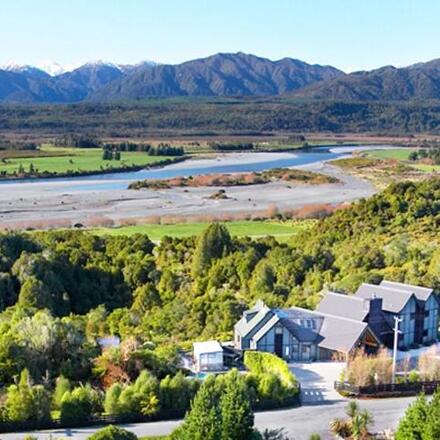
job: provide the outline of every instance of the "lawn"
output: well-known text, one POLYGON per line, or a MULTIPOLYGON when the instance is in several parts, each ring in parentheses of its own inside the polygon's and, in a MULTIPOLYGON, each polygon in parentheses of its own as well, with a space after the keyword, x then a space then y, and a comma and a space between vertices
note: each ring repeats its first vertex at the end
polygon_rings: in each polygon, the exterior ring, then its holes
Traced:
POLYGON ((121 152, 121 161, 106 161, 102 160, 102 150, 98 148, 85 149, 71 148, 57 148, 49 146, 45 146, 40 150, 47 153, 53 153, 54 156, 44 157, 8 158, 6 163, 0 162, 0 172, 5 171, 9 174, 16 172, 19 168, 21 163, 25 171, 28 171, 31 164, 40 173, 47 172, 64 174, 71 171, 76 172, 83 172, 98 171, 115 168, 149 165, 171 158, 166 156, 149 156, 144 152, 121 152))
POLYGON ((407 165, 411 167, 420 171, 427 172, 436 172, 440 171, 440 165, 431 165, 420 163, 411 163, 408 158, 410 153, 417 150, 416 148, 395 148, 397 149, 392 149, 376 150, 370 151, 365 155, 372 157, 382 159, 394 159, 402 161, 408 161, 407 165))
POLYGON ((414 148, 395 148, 391 149, 384 149, 372 150, 365 153, 365 155, 376 158, 381 159, 393 159, 405 161, 408 160, 408 157, 411 152, 417 150, 414 148))
MULTIPOLYGON (((271 221, 238 221, 226 222, 225 224, 233 236, 248 236, 255 237, 271 235, 282 240, 286 239, 310 227, 315 221, 304 220, 306 221, 279 222, 271 221)), ((207 227, 208 223, 183 223, 181 224, 168 224, 162 225, 150 224, 112 228, 101 228, 92 231, 100 235, 131 235, 137 233, 147 234, 150 239, 154 241, 160 241, 164 236, 183 237, 198 235, 207 227)))

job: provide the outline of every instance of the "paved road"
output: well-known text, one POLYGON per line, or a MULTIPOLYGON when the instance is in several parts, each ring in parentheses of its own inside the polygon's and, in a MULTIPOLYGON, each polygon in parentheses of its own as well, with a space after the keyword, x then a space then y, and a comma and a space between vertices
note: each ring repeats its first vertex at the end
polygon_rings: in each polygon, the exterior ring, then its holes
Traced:
MULTIPOLYGON (((332 439, 328 432, 329 422, 336 417, 344 417, 345 401, 333 403, 324 403, 312 405, 306 405, 299 408, 256 413, 255 418, 256 426, 260 429, 276 430, 283 429, 285 434, 292 440, 308 440, 312 433, 319 433, 323 440, 332 439)), ((367 400, 360 402, 361 407, 372 412, 375 420, 374 429, 381 430, 391 427, 395 427, 408 405, 412 402, 414 398, 399 398, 397 399, 367 400)), ((123 425, 124 428, 133 432, 139 436, 167 435, 181 423, 177 421, 167 421, 150 423, 123 425)), ((38 440, 65 439, 84 440, 100 427, 66 430, 58 430, 33 433, 38 440)), ((25 433, 1 434, 1 440, 24 440, 25 433)))
MULTIPOLYGON (((258 429, 263 430, 281 430, 292 440, 308 440, 311 434, 319 433, 323 440, 332 439, 328 432, 328 428, 330 421, 337 417, 344 417, 347 401, 334 391, 333 382, 338 378, 343 365, 338 363, 312 363, 302 364, 297 363, 289 365, 302 384, 302 393, 303 407, 297 408, 255 413, 255 422, 258 429)), ((370 400, 364 400, 359 402, 362 408, 366 409, 374 415, 374 430, 378 431, 396 426, 405 410, 415 398, 392 398, 394 399, 370 400)), ((123 427, 133 432, 140 437, 144 436, 167 435, 179 425, 181 421, 165 421, 159 422, 125 425, 123 427)), ((35 437, 39 440, 59 439, 63 438, 77 440, 84 440, 100 427, 67 430, 54 430, 35 433, 35 437)), ((1 440, 24 440, 25 433, 1 434, 1 440)))

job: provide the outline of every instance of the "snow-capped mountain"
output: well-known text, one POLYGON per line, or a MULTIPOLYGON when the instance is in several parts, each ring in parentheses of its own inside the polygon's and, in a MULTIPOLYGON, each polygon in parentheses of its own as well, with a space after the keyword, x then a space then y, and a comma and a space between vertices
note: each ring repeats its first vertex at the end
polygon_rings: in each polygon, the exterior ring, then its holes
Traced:
POLYGON ((10 72, 21 74, 38 78, 44 78, 49 76, 49 74, 45 71, 36 67, 30 65, 8 64, 0 67, 1 70, 4 70, 10 72))
POLYGON ((80 67, 77 65, 63 65, 55 61, 49 60, 45 60, 39 63, 38 63, 36 67, 44 71, 50 75, 51 76, 56 76, 73 70, 77 67, 80 67))

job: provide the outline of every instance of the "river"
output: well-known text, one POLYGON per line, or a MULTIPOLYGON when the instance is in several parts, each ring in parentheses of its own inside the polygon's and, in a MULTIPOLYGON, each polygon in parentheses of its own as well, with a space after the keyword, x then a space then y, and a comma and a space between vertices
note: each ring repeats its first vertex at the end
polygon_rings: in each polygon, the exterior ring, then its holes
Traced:
POLYGON ((275 153, 257 152, 227 153, 219 154, 215 157, 204 159, 189 159, 183 162, 174 164, 159 168, 144 169, 139 171, 117 172, 93 175, 43 179, 16 179, 0 182, 0 185, 16 184, 40 184, 53 183, 56 190, 62 189, 66 191, 90 191, 121 190, 126 188, 130 182, 146 179, 163 179, 220 173, 233 173, 256 172, 275 168, 300 167, 347 156, 353 152, 369 149, 390 148, 389 146, 349 146, 345 147, 320 147, 294 152, 279 152, 275 153))

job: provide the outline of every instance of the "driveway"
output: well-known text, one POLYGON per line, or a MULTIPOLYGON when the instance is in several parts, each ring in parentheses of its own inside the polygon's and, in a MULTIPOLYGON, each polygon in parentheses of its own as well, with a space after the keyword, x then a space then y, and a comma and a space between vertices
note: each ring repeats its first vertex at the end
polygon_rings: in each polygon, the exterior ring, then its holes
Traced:
POLYGON ((289 364, 290 370, 294 373, 301 385, 302 392, 301 396, 303 405, 313 405, 331 403, 346 400, 334 390, 334 382, 339 379, 341 372, 345 367, 345 363, 339 362, 314 362, 312 363, 293 363, 289 364))

